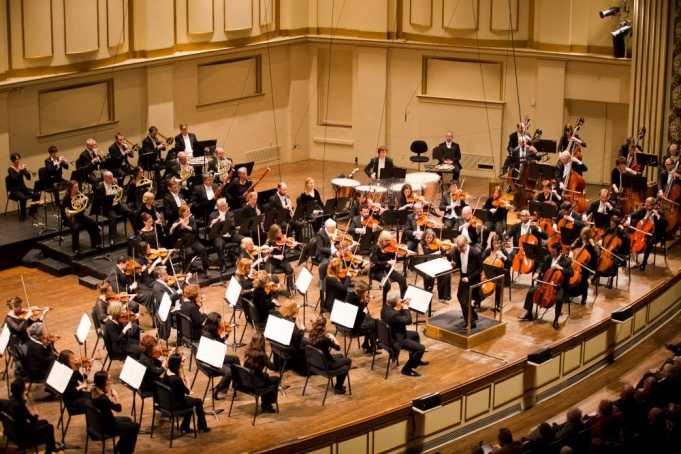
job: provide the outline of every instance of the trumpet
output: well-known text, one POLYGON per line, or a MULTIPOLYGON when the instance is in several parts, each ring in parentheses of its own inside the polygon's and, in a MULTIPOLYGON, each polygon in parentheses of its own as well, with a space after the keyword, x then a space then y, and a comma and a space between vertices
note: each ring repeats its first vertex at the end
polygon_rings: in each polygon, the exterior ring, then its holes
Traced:
POLYGON ((71 199, 71 208, 65 207, 65 213, 68 221, 72 223, 75 215, 85 210, 88 204, 88 198, 86 195, 79 191, 75 197, 71 199))
POLYGON ((25 165, 19 161, 19 166, 20 170, 28 172, 34 177, 37 177, 37 172, 32 172, 28 169, 26 165, 25 165))
POLYGON ((174 138, 172 137, 166 137, 159 132, 157 130, 157 136, 163 140, 164 140, 166 145, 170 146, 171 145, 174 143, 174 138))

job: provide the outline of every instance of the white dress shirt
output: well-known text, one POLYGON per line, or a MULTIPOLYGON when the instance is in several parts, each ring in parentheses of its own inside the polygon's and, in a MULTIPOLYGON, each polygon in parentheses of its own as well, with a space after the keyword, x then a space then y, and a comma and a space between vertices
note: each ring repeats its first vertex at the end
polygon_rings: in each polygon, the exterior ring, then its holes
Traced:
POLYGON ((193 151, 190 138, 189 135, 185 136, 184 135, 182 136, 185 146, 185 150, 184 150, 187 154, 188 157, 193 157, 193 151))
POLYGON ((212 200, 214 197, 214 192, 212 188, 212 186, 206 186, 204 185, 207 197, 207 200, 212 200))
POLYGON ((465 252, 460 252, 460 260, 461 258, 460 269, 461 273, 467 273, 468 259, 469 258, 470 244, 465 247, 466 248, 465 252))

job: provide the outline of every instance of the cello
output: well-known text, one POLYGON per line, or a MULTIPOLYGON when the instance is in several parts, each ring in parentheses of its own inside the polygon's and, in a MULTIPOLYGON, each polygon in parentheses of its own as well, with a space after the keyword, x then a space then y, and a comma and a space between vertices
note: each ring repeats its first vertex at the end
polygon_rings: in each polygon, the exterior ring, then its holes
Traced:
POLYGON ((590 262, 591 258, 590 252, 585 249, 588 243, 584 243, 577 251, 577 248, 573 249, 573 253, 572 262, 571 266, 573 270, 573 276, 570 278, 569 285, 570 288, 575 288, 580 284, 582 277, 582 266, 588 270, 585 266, 590 262))
POLYGON ((535 245, 539 244, 538 238, 531 233, 531 229, 528 229, 528 232, 520 237, 518 241, 518 245, 519 249, 513 260, 512 269, 519 274, 528 274, 534 269, 534 259, 528 259, 522 245, 527 242, 529 244, 535 245))
MULTIPOLYGON (((493 251, 483 262, 483 264, 490 265, 497 268, 503 269, 504 263, 502 259, 496 255, 497 251, 493 251)), ((481 287, 480 290, 481 295, 485 298, 491 295, 495 292, 496 287, 496 283, 492 281, 484 283, 481 287)), ((482 281, 488 280, 483 270, 481 277, 482 281)), ((505 238, 501 242, 502 245, 505 240, 505 238)))
MULTIPOLYGON (((583 213, 586 209, 586 200, 584 197, 584 191, 586 187, 586 183, 584 177, 572 169, 572 159, 567 163, 568 170, 567 177, 564 177, 562 182, 565 188, 563 199, 572 203, 576 212, 583 213)), ((581 156, 581 152, 576 138, 576 134, 580 129, 584 122, 584 117, 579 117, 577 121, 568 146, 566 151, 570 153, 570 158, 576 157, 578 160, 581 156)))
POLYGON ((647 237, 652 236, 652 232, 654 231, 655 227, 653 219, 652 220, 653 214, 647 219, 643 218, 637 223, 636 227, 630 227, 635 231, 630 237, 630 251, 633 253, 638 254, 644 251, 647 245, 647 237))
POLYGON ((614 258, 616 257, 615 252, 618 251, 622 244, 621 238, 614 232, 606 233, 601 246, 601 252, 606 252, 605 254, 601 253, 597 266, 597 270, 600 275, 607 276, 613 275, 612 274, 615 263, 614 258))
POLYGON ((548 309, 554 306, 557 300, 558 288, 563 284, 564 278, 562 271, 552 267, 545 272, 540 286, 536 291, 533 297, 533 301, 537 306, 548 309))

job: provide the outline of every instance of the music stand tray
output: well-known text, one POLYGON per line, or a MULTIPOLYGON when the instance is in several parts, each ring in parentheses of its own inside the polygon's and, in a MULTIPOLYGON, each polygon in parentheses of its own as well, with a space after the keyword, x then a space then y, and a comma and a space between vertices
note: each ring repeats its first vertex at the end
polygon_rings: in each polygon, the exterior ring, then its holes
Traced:
POLYGON ((328 199, 324 205, 323 216, 332 216, 337 214, 345 208, 350 199, 347 197, 341 197, 343 198, 328 199))
POLYGON ((405 210, 388 210, 383 213, 382 221, 384 225, 389 226, 402 226, 406 225, 408 217, 410 213, 405 210))
POLYGON ((627 188, 637 191, 645 193, 647 190, 647 179, 645 176, 622 173, 622 182, 623 188, 627 188))
POLYGON ((358 245, 358 250, 363 251, 371 250, 373 245, 375 242, 380 232, 368 232, 362 236, 358 245))
POLYGON ((534 162, 530 162, 529 167, 529 173, 528 178, 532 179, 536 181, 547 180, 554 178, 555 174, 556 167, 548 164, 542 164, 534 162))
POLYGON ((611 215, 604 213, 595 212, 593 218, 594 224, 596 228, 605 229, 609 228, 611 215))
POLYGON ((311 216, 313 212, 317 205, 317 201, 312 201, 304 203, 298 204, 294 213, 293 218, 295 220, 301 220, 311 216))
POLYGON ((536 262, 542 262, 546 256, 550 254, 549 250, 539 245, 535 245, 529 244, 525 242, 522 246, 526 256, 531 260, 534 260, 536 264, 536 262))
POLYGON ((255 162, 251 161, 251 162, 244 163, 240 163, 235 165, 234 168, 238 170, 239 168, 244 167, 246 168, 247 172, 248 176, 249 175, 252 173, 255 162))
POLYGON ((244 236, 253 233, 257 233, 260 225, 264 219, 264 215, 259 215, 251 218, 243 219, 239 228, 239 234, 244 236))

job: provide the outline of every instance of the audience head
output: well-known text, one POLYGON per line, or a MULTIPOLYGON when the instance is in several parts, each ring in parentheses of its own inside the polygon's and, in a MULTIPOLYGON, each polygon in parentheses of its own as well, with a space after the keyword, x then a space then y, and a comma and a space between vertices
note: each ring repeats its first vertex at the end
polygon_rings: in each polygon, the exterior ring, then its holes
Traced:
POLYGON ((502 447, 510 444, 513 443, 513 437, 511 432, 510 429, 506 428, 500 428, 498 433, 498 437, 497 437, 499 445, 502 447))
POLYGON ((10 386, 10 392, 12 396, 16 399, 23 401, 25 400, 25 394, 27 389, 27 385, 23 378, 17 376, 12 382, 10 386))

